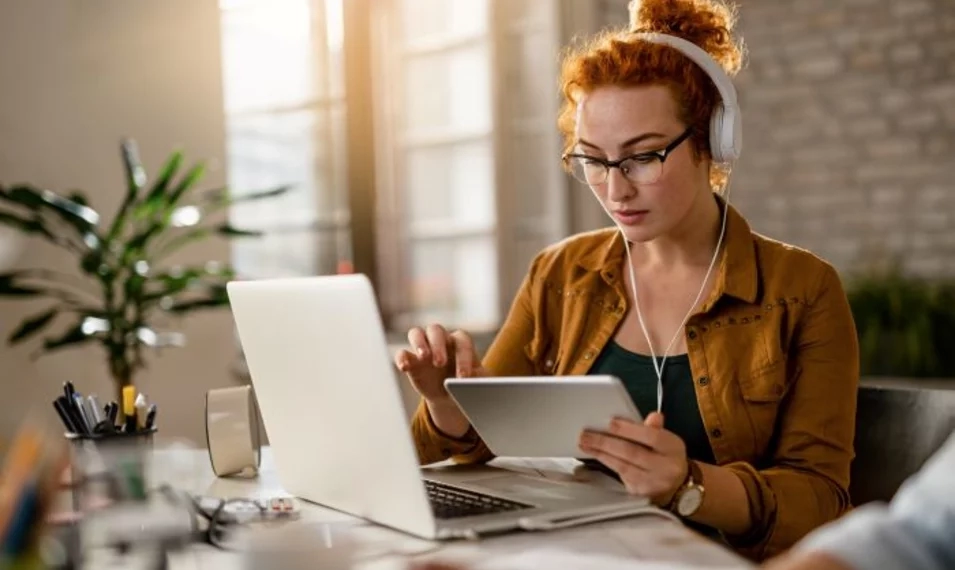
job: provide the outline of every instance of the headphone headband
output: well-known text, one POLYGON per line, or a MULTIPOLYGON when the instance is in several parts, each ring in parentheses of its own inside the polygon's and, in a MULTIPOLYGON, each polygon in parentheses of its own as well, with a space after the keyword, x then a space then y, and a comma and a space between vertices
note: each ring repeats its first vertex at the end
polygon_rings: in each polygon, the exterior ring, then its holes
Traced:
POLYGON ((715 109, 711 118, 710 150, 715 162, 731 162, 739 158, 742 144, 741 114, 738 105, 736 90, 729 76, 712 56, 698 46, 682 38, 666 34, 650 32, 635 32, 633 36, 651 43, 667 45, 681 52, 695 63, 710 77, 720 94, 721 104, 715 109))

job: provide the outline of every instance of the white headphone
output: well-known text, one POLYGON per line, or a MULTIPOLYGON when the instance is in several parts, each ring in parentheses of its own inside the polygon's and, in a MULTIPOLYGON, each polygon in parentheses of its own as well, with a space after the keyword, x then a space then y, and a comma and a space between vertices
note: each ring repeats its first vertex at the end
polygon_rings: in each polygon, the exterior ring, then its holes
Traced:
MULTIPOLYGON (((718 63, 704 50, 689 41, 670 35, 655 33, 633 33, 635 37, 652 43, 668 45, 684 54, 704 70, 714 83, 720 93, 721 101, 712 112, 710 126, 710 153, 713 161, 719 163, 731 163, 739 158, 742 146, 741 115, 737 102, 736 91, 729 77, 718 63)), ((640 310, 635 276, 629 244, 621 226, 620 232, 624 242, 635 307, 640 325, 650 349, 652 362, 658 379, 657 390, 657 410, 662 412, 663 392, 663 372, 669 352, 701 298, 707 282, 715 266, 725 235, 728 212, 724 211, 722 216, 719 238, 708 268, 698 293, 683 321, 663 353, 662 358, 659 362, 640 310)), ((729 208, 729 187, 724 197, 729 208)), ((613 219, 612 215, 604 208, 605 212, 613 219)))
POLYGON ((702 48, 684 39, 670 35, 657 33, 641 32, 632 35, 651 43, 667 45, 676 49, 693 61, 710 77, 720 94, 721 102, 714 108, 710 123, 710 149, 713 161, 719 163, 731 163, 739 158, 742 146, 742 135, 741 114, 738 106, 736 90, 730 78, 719 64, 702 48))

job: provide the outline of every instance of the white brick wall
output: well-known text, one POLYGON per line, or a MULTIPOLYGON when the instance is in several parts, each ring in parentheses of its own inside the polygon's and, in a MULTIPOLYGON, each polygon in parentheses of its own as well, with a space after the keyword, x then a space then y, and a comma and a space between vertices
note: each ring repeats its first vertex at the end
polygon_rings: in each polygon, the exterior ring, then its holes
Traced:
MULTIPOLYGON (((811 249, 834 263, 844 272, 857 272, 885 262, 898 262, 909 272, 926 276, 955 276, 955 0, 739 0, 740 30, 748 47, 748 65, 737 79, 744 116, 744 153, 733 179, 732 199, 759 232, 811 249)), ((604 24, 621 25, 627 21, 626 0, 600 0, 604 24)))

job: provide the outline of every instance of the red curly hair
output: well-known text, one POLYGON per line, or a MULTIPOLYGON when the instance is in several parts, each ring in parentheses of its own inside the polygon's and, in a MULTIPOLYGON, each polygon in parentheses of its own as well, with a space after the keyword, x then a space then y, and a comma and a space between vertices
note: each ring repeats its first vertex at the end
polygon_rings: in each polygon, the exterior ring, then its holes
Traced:
MULTIPOLYGON (((694 127, 692 146, 696 158, 710 159, 709 124, 711 114, 719 99, 718 91, 705 72, 691 60, 673 48, 640 40, 632 35, 638 32, 654 32, 677 36, 696 44, 712 56, 731 77, 742 67, 743 43, 734 40, 732 33, 736 20, 735 10, 720 0, 632 0, 629 6, 630 16, 630 29, 605 31, 580 46, 572 47, 564 56, 561 72, 561 87, 564 100, 557 122, 565 140, 565 152, 575 146, 576 110, 581 96, 603 86, 638 86, 660 84, 670 88, 677 105, 682 123, 694 127)), ((712 167, 710 177, 711 186, 716 190, 725 187, 729 172, 712 167)))

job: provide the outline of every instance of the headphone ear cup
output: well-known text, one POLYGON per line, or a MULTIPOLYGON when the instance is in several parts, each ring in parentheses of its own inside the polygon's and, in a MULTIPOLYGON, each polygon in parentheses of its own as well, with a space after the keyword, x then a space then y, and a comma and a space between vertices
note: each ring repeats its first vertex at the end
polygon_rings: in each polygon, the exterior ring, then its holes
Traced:
POLYGON ((710 123, 710 147, 711 157, 714 162, 719 163, 727 162, 728 155, 726 151, 724 126, 724 108, 721 103, 714 108, 710 123))

